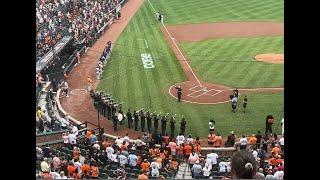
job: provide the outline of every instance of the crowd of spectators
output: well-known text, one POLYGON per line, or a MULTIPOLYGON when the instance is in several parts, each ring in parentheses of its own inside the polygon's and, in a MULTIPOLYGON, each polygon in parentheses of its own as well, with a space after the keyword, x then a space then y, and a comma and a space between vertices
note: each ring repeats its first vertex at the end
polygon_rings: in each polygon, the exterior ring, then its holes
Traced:
POLYGON ((115 12, 113 10, 119 2, 119 0, 46 0, 37 0, 36 5, 36 28, 37 36, 36 34, 37 57, 39 59, 52 49, 57 42, 65 35, 68 34, 72 35, 76 43, 84 43, 90 46, 95 41, 98 32, 111 18, 115 17, 115 12))

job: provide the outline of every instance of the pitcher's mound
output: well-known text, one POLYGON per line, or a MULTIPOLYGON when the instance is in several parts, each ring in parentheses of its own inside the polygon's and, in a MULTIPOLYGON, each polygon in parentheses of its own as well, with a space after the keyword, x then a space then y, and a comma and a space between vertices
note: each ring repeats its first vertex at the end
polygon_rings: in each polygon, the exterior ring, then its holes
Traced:
POLYGON ((284 62, 284 54, 279 54, 271 53, 269 54, 260 54, 255 56, 255 58, 256 60, 265 62, 270 63, 283 64, 284 62))

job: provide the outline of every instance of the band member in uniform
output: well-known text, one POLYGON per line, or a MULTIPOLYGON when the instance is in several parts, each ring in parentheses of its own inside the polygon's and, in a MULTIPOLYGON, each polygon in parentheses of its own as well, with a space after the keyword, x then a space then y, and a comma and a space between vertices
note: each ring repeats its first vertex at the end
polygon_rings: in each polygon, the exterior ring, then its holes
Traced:
POLYGON ((174 138, 175 124, 175 118, 176 117, 172 116, 170 122, 171 138, 174 138))
POLYGON ((116 115, 117 114, 113 114, 112 116, 114 131, 116 132, 117 131, 117 127, 118 119, 116 115))
POLYGON ((182 90, 181 86, 179 85, 180 86, 176 87, 177 91, 178 102, 181 102, 182 90))
POLYGON ((161 121, 161 127, 162 133, 161 131, 162 135, 164 135, 166 134, 166 127, 167 117, 168 113, 166 116, 162 116, 161 121))
POLYGON ((158 115, 154 115, 154 119, 153 117, 154 123, 154 133, 157 133, 158 127, 159 115, 160 117, 161 111, 158 115))
POLYGON ((140 114, 141 127, 141 131, 144 132, 145 126, 145 120, 146 118, 144 113, 141 109, 140 114))
POLYGON ((185 134, 186 124, 185 118, 183 116, 182 119, 180 127, 180 132, 183 136, 185 134))
POLYGON ((152 118, 148 110, 146 114, 147 124, 148 132, 151 133, 151 127, 152 121, 151 123, 152 118))
POLYGON ((244 98, 243 105, 243 112, 245 113, 246 108, 248 100, 246 95, 244 98))
POLYGON ((111 119, 111 108, 112 104, 111 100, 109 100, 106 105, 107 107, 106 106, 107 110, 107 116, 110 121, 111 119))
POLYGON ((236 112, 237 104, 237 99, 234 95, 233 98, 231 100, 232 112, 236 113, 234 112, 236 112))
POLYGON ((128 111, 126 115, 128 120, 128 128, 131 129, 132 123, 133 122, 132 115, 130 111, 130 109, 128 109, 128 111))
POLYGON ((138 111, 134 111, 133 118, 134 116, 134 120, 135 130, 138 131, 138 128, 139 116, 137 112, 138 111))
POLYGON ((215 129, 215 122, 213 118, 211 120, 210 118, 209 125, 209 133, 212 132, 210 133, 214 133, 215 129))
MULTIPOLYGON (((119 104, 118 107, 118 113, 120 113, 124 119, 124 116, 122 108, 122 104, 119 104)), ((123 118, 120 122, 120 125, 123 125, 123 118)))

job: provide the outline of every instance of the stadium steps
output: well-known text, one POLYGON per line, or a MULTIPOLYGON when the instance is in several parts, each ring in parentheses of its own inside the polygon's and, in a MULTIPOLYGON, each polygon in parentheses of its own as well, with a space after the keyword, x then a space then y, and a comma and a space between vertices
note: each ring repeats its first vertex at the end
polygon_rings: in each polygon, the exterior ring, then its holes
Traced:
POLYGON ((178 171, 176 175, 175 179, 192 179, 191 173, 190 170, 189 165, 184 162, 182 162, 179 166, 178 171))

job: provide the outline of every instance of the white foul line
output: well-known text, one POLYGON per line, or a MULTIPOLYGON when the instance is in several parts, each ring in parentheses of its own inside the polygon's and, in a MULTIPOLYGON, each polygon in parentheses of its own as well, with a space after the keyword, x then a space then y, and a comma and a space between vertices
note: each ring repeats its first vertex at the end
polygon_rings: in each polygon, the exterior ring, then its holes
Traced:
MULTIPOLYGON (((174 42, 173 38, 169 32, 166 27, 163 23, 161 23, 165 29, 172 41, 182 56, 187 65, 191 71, 193 75, 196 79, 198 83, 200 86, 201 88, 202 86, 202 85, 193 71, 190 66, 188 62, 184 56, 180 49, 177 45, 175 41, 174 42)), ((155 13, 156 13, 156 11, 151 2, 148 0, 148 1, 155 13)))

